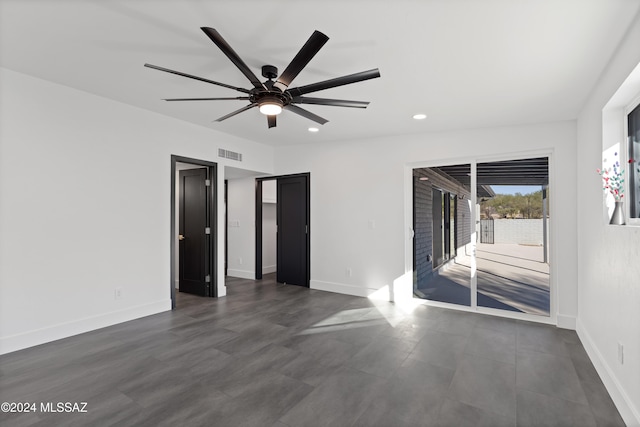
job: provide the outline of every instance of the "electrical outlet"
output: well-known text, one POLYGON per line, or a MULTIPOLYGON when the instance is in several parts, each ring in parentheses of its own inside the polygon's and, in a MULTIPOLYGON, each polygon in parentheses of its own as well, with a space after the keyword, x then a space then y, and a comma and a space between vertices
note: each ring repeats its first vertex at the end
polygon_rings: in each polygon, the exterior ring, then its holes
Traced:
POLYGON ((352 277, 352 270, 351 268, 347 268, 345 272, 347 277, 352 277))
POLYGON ((241 265, 243 264, 243 260, 242 257, 238 257, 238 264, 241 265))
POLYGON ((122 297, 122 288, 118 287, 120 288, 115 288, 114 293, 114 298, 117 299, 121 299, 122 297))
POLYGON ((622 343, 618 343, 618 360, 620 364, 623 364, 624 362, 624 347, 622 343))

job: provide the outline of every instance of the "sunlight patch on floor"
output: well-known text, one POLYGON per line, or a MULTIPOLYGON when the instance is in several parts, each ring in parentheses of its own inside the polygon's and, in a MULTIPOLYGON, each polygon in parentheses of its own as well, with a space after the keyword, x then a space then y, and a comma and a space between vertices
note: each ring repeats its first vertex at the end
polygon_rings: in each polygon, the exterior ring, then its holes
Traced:
POLYGON ((396 278, 391 286, 385 285, 368 295, 369 300, 374 306, 363 308, 346 309, 336 313, 312 325, 299 334, 304 335, 337 331, 345 329, 361 328, 385 324, 395 327, 414 311, 415 307, 422 304, 413 298, 412 289, 412 273, 410 272, 396 278))
POLYGON ((300 333, 300 335, 306 335, 320 333, 332 332, 341 330, 368 327, 388 323, 386 317, 373 306, 368 308, 349 309, 340 311, 312 325, 308 328, 300 333))

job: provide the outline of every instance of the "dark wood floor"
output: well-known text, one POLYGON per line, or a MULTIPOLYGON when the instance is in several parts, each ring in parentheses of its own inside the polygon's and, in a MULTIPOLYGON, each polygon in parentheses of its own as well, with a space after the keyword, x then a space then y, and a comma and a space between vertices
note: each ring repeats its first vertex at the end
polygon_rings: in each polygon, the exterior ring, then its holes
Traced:
POLYGON ((291 426, 589 426, 623 426, 624 424, 574 332, 536 324, 423 306, 409 312, 391 303, 375 304, 366 299, 274 283, 272 276, 260 282, 236 279, 228 280, 228 297, 213 300, 180 293, 175 310, 5 355, 0 357, 0 402, 37 403, 36 413, 0 413, 1 426, 291 426), (87 402, 86 413, 41 413, 40 403, 87 402))

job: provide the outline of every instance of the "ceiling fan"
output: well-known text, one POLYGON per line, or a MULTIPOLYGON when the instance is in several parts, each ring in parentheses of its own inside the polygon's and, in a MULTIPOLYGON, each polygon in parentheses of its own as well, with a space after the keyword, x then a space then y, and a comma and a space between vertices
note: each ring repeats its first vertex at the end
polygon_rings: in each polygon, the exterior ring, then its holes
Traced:
POLYGON ((266 115, 269 129, 276 126, 276 116, 285 110, 289 111, 321 124, 325 124, 329 121, 297 105, 298 104, 308 104, 360 108, 366 108, 369 102, 307 97, 303 95, 315 92, 379 77, 379 69, 374 69, 294 88, 288 88, 294 79, 317 53, 328 40, 327 36, 318 31, 314 32, 279 77, 277 68, 272 65, 263 65, 261 75, 269 80, 262 82, 257 77, 232 48, 215 29, 207 27, 201 27, 202 31, 209 37, 248 79, 254 86, 250 89, 241 88, 150 64, 143 66, 231 89, 246 94, 236 97, 199 98, 182 98, 164 99, 168 101, 246 100, 249 104, 224 116, 220 117, 215 121, 220 122, 255 107, 259 108, 260 112, 266 115))

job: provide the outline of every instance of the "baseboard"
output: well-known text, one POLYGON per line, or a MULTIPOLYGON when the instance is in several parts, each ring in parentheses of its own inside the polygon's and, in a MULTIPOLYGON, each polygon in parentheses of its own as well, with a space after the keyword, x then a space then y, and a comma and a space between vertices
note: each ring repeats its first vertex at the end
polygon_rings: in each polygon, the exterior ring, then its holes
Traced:
POLYGON ((576 330, 576 317, 574 316, 570 316, 562 315, 558 314, 557 317, 557 324, 556 322, 557 327, 565 329, 576 330))
POLYGON ((576 331, 587 353, 620 414, 627 426, 640 426, 640 412, 639 408, 635 406, 617 379, 613 371, 607 363, 581 322, 578 319, 576 331))
POLYGON ((228 276, 245 279, 251 279, 251 280, 255 279, 255 272, 253 271, 240 270, 232 269, 228 269, 227 272, 227 276, 228 276))
POLYGON ((16 351, 98 329, 120 323, 155 314, 166 311, 171 310, 171 300, 163 300, 152 303, 138 306, 94 316, 84 318, 39 329, 16 335, 0 338, 0 354, 4 354, 16 351))
POLYGON ((270 266, 263 266, 262 271, 263 274, 267 274, 274 273, 277 271, 277 267, 276 265, 272 265, 270 266))
POLYGON ((315 280, 310 280, 310 288, 313 289, 331 292, 344 294, 362 297, 367 297, 376 292, 378 289, 373 289, 357 286, 346 284, 328 282, 315 280))

